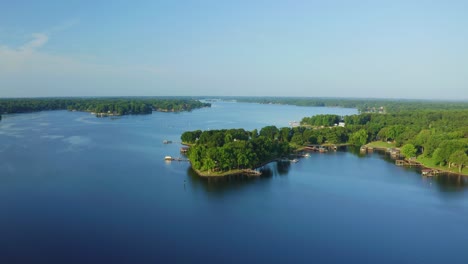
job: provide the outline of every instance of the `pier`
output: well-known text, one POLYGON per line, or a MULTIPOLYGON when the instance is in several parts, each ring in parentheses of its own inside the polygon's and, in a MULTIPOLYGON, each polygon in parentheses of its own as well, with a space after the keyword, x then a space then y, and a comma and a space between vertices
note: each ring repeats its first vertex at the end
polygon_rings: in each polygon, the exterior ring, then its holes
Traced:
POLYGON ((407 166, 411 167, 413 166, 418 167, 422 166, 422 164, 418 162, 413 160, 414 161, 410 160, 395 160, 395 165, 400 166, 407 166))
POLYGON ((435 169, 425 169, 421 170, 421 172, 422 177, 423 176, 430 177, 435 176, 439 174, 439 171, 435 169))
POLYGON ((316 152, 321 152, 321 153, 329 151, 337 151, 339 148, 348 146, 348 144, 321 144, 323 145, 317 144, 312 144, 304 147, 304 151, 305 150, 316 152))
POLYGON ((165 156, 164 160, 167 161, 190 161, 187 159, 179 157, 175 158, 171 156, 165 156))

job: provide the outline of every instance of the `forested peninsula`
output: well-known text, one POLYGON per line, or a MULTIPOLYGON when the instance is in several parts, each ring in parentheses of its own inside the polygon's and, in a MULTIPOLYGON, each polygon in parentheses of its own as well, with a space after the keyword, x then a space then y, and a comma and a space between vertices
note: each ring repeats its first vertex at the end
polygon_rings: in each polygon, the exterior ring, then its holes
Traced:
POLYGON ((187 98, 129 98, 120 97, 116 98, 22 98, 0 99, 0 113, 4 114, 33 112, 49 110, 58 110, 81 111, 90 112, 94 113, 98 116, 115 116, 135 114, 150 114, 154 111, 171 112, 190 111, 194 109, 205 107, 210 107, 211 103, 204 103, 198 100, 187 98))
POLYGON ((216 172, 225 173, 230 171, 234 173, 241 169, 253 169, 266 162, 286 155, 293 151, 309 145, 345 144, 346 145, 361 146, 369 143, 380 146, 401 148, 401 154, 407 159, 417 160, 427 167, 436 168, 467 175, 468 156, 468 110, 435 110, 397 111, 391 114, 371 113, 364 113, 343 117, 335 115, 320 115, 303 118, 300 126, 278 128, 274 126, 269 126, 261 129, 259 133, 255 130, 250 132, 239 129, 235 130, 191 131, 183 133, 181 137, 182 141, 192 145, 187 153, 194 169, 201 174, 216 175, 216 172))
POLYGON ((273 126, 263 127, 259 133, 257 130, 249 131, 242 129, 216 130, 200 131, 202 130, 184 132, 180 137, 183 143, 191 146, 188 151, 187 156, 191 163, 193 169, 201 176, 220 176, 228 174, 242 174, 245 170, 249 170, 270 162, 278 157, 286 156, 292 151, 289 142, 278 137, 278 129, 273 126))

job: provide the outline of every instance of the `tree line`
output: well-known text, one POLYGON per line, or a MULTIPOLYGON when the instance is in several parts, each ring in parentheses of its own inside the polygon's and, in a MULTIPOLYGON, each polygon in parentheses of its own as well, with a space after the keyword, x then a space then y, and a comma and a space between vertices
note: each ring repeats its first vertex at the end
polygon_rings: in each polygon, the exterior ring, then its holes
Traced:
MULTIPOLYGON (((468 164, 468 110, 420 110, 416 111, 407 111, 388 114, 364 113, 358 115, 344 116, 346 128, 336 127, 327 127, 323 129, 311 128, 313 132, 305 130, 302 137, 303 142, 320 144, 325 142, 334 143, 342 143, 346 142, 355 145, 363 145, 371 141, 389 141, 401 148, 401 153, 408 158, 417 156, 422 159, 429 160, 431 164, 443 166, 458 166, 460 173, 462 168, 468 164)), ((311 124, 316 126, 323 125, 326 120, 338 120, 339 116, 332 118, 329 114, 302 119, 304 124, 311 124)))
POLYGON ((211 104, 202 102, 198 100, 181 98, 20 98, 14 98, 12 99, 0 99, 0 113, 21 113, 42 111, 49 110, 59 110, 82 111, 100 113, 111 113, 117 115, 140 114, 149 114, 153 111, 169 111, 173 112, 186 111, 190 111, 194 109, 211 106, 211 104))
POLYGON ((315 98, 293 97, 228 97, 229 99, 233 99, 242 102, 269 104, 283 104, 301 106, 330 107, 357 108, 360 113, 367 113, 371 112, 382 113, 390 113, 425 110, 462 110, 468 108, 468 101, 451 101, 429 100, 403 99, 365 99, 343 98, 315 98))

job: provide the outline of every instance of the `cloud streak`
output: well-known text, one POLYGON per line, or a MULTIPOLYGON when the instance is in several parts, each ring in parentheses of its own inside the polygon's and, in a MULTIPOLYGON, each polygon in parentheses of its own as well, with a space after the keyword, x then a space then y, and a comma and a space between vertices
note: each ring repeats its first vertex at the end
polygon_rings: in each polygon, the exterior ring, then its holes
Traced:
POLYGON ((35 33, 31 35, 33 39, 25 44, 19 48, 19 51, 23 51, 30 52, 35 50, 41 47, 47 43, 49 38, 48 37, 46 34, 40 33, 35 33))
MULTIPOLYGON (((79 57, 53 54, 40 50, 46 46, 50 39, 47 33, 33 33, 29 41, 17 47, 11 47, 0 44, 0 88, 0 97, 45 96, 68 96, 91 95, 113 95, 108 91, 127 90, 130 84, 140 83, 140 85, 149 87, 154 85, 156 79, 164 73, 160 68, 151 66, 141 65, 111 64, 97 60, 90 62, 89 59, 84 60, 79 57)), ((63 26, 53 30, 62 30, 68 26, 63 26)))

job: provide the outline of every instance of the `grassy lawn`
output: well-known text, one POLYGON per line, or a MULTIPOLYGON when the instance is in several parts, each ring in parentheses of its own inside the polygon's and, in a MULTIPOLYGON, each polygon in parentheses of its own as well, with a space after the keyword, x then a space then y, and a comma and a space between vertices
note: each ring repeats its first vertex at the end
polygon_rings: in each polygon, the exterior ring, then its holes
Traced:
POLYGON ((369 143, 365 145, 369 146, 367 147, 380 148, 394 148, 395 146, 395 144, 394 143, 390 143, 381 141, 374 141, 369 143))
MULTIPOLYGON (((448 166, 444 166, 436 165, 432 159, 426 157, 418 156, 417 159, 417 161, 421 162, 424 166, 441 170, 449 171, 455 173, 459 173, 458 170, 459 170, 458 167, 450 168, 449 170, 448 166)), ((467 175, 468 175, 468 168, 466 167, 465 166, 462 170, 462 174, 467 175)))

